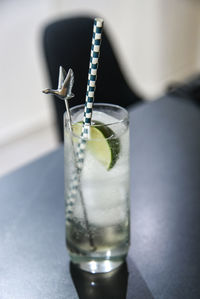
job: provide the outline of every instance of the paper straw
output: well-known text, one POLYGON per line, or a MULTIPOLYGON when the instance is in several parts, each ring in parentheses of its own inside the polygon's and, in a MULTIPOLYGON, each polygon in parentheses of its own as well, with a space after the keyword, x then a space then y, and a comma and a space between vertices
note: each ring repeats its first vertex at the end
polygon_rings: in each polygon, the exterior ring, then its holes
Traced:
POLYGON ((80 183, 80 175, 83 167, 85 151, 86 143, 87 141, 92 118, 92 110, 93 106, 97 75, 98 64, 99 60, 100 50, 101 41, 102 37, 103 19, 99 18, 95 18, 94 22, 93 31, 90 59, 88 77, 86 97, 84 111, 83 123, 81 137, 80 141, 77 148, 77 172, 72 180, 71 187, 71 191, 67 200, 67 204, 66 219, 67 222, 71 222, 74 202, 76 198, 78 189, 80 193, 79 187, 80 183))
POLYGON ((83 165, 84 157, 84 153, 86 141, 84 141, 88 139, 89 127, 91 125, 92 115, 92 111, 94 99, 94 95, 96 86, 97 72, 100 52, 100 48, 102 36, 103 23, 103 19, 99 18, 95 18, 94 22, 92 42, 90 60, 89 66, 88 79, 86 97, 84 112, 83 123, 81 137, 82 137, 81 141, 78 146, 78 166, 79 170, 81 170, 83 165))

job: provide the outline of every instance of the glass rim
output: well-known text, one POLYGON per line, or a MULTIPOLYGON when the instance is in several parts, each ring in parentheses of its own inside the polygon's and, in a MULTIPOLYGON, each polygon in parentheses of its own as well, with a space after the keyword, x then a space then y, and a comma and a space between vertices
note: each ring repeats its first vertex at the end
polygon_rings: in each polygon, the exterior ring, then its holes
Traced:
MULTIPOLYGON (((109 107, 117 108, 119 110, 124 111, 122 112, 126 115, 123 118, 115 121, 104 124, 95 124, 95 127, 102 126, 109 126, 114 125, 120 123, 124 123, 122 122, 128 121, 129 117, 128 110, 125 108, 119 105, 106 103, 101 102, 103 103, 94 103, 93 106, 94 108, 99 106, 100 108, 100 106, 109 107)), ((81 105, 77 105, 70 108, 70 112, 76 109, 80 108, 84 108, 85 106, 85 104, 79 104, 81 105)), ((64 114, 66 117, 66 112, 64 114)))
MULTIPOLYGON (((103 123, 95 124, 95 127, 107 127, 123 123, 129 122, 129 116, 128 111, 124 108, 118 105, 106 103, 101 102, 103 103, 94 103, 93 107, 95 108, 95 106, 98 107, 105 107, 115 108, 124 113, 123 117, 121 119, 111 122, 105 124, 103 123)), ((84 111, 85 104, 79 104, 81 105, 77 105, 70 108, 70 112, 77 109, 77 112, 80 108, 84 111)), ((75 138, 87 140, 89 139, 83 137, 83 136, 76 135, 73 131, 70 131, 70 135, 75 137, 75 138)), ((64 114, 64 118, 69 124, 69 120, 66 110, 64 114)), ((112 137, 114 136, 110 136, 106 138, 106 140, 114 138, 112 137)), ((77 122, 73 122, 72 120, 72 125, 73 125, 77 122)), ((80 124, 81 128, 83 124, 81 122, 80 124)), ((92 123, 91 125, 93 125, 92 123)), ((94 140, 93 138, 92 140, 94 140)), ((96 140, 98 140, 97 138, 96 140)))

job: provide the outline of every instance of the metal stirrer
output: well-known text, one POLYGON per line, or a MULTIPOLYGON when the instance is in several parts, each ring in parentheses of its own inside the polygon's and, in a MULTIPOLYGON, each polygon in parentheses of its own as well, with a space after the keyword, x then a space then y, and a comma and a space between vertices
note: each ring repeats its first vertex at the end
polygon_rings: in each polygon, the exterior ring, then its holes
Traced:
POLYGON ((52 89, 47 89, 43 90, 43 93, 48 94, 50 93, 51 94, 55 95, 62 100, 66 101, 65 102, 66 110, 69 121, 69 128, 71 132, 72 130, 72 125, 71 116, 69 111, 69 107, 68 100, 74 97, 74 94, 72 93, 72 89, 74 82, 74 74, 71 68, 68 72, 67 75, 65 69, 61 66, 60 65, 59 72, 58 87, 56 90, 52 89))
MULTIPOLYGON (((72 126, 71 113, 70 115, 68 100, 74 97, 74 94, 72 93, 72 89, 74 82, 74 74, 71 68, 68 72, 67 74, 65 70, 62 66, 60 66, 59 71, 58 87, 56 90, 52 89, 47 89, 43 90, 43 93, 48 94, 52 94, 65 101, 66 110, 69 122, 68 123, 70 131, 72 132, 72 126)), ((89 242, 92 249, 94 250, 97 248, 95 248, 93 239, 89 224, 85 205, 83 199, 82 193, 80 189, 79 192, 84 215, 86 227, 88 232, 89 238, 89 242)), ((74 153, 74 161, 76 162, 75 154, 74 149, 73 140, 71 139, 73 151, 74 153)))

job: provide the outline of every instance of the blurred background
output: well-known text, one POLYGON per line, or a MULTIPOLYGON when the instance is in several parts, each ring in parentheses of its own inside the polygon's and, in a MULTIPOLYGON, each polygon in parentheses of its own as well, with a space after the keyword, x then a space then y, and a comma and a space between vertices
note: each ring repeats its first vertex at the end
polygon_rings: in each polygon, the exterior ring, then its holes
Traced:
POLYGON ((75 0, 71 1, 63 0, 36 0, 32 1, 22 0, 0 0, 0 176, 58 147, 58 139, 56 133, 52 104, 50 97, 42 94, 41 90, 50 86, 49 80, 42 49, 42 30, 47 23, 66 16, 81 15, 96 15, 104 18, 106 27, 126 78, 130 85, 136 90, 148 101, 157 99, 165 93, 167 86, 174 82, 182 82, 191 76, 199 73, 200 69, 200 0, 128 0, 124 1, 120 0, 75 0))

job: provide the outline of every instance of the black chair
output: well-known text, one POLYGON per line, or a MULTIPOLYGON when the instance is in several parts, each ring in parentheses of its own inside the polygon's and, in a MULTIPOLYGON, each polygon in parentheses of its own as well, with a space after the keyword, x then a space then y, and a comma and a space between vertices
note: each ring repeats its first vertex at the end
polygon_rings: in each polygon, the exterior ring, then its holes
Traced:
MULTIPOLYGON (((59 20, 47 25, 43 33, 43 44, 44 52, 51 83, 51 88, 57 88, 59 67, 61 65, 67 70, 70 68, 74 69, 75 81, 73 89, 75 96, 70 102, 70 106, 78 105, 85 102, 85 96, 86 92, 90 53, 93 25, 93 18, 87 17, 73 17, 59 20)), ((125 107, 139 102, 143 99, 139 95, 130 88, 124 78, 104 28, 103 32, 98 71, 97 77, 98 75, 95 94, 95 102, 105 102, 117 104, 125 107)), ((63 114, 65 110, 64 103, 56 98, 53 101, 55 107, 60 141, 63 141, 63 114)))
POLYGON ((171 96, 175 96, 175 97, 180 99, 183 100, 183 99, 189 101, 198 107, 200 107, 200 74, 195 74, 188 78, 183 82, 175 83, 171 83, 167 88, 166 93, 170 95, 171 96))

